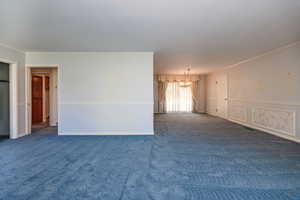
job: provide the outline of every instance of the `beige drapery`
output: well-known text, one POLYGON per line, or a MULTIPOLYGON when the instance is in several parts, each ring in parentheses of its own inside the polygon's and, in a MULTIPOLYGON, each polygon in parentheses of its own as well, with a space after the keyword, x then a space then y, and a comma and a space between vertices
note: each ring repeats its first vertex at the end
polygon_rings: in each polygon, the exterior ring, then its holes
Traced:
POLYGON ((192 84, 191 88, 192 94, 192 112, 196 113, 196 111, 197 113, 199 109, 198 109, 200 101, 199 88, 199 82, 197 81, 193 81, 192 84))
POLYGON ((166 111, 166 96, 167 82, 158 81, 158 112, 161 113, 165 113, 166 111))
MULTIPOLYGON (((166 96, 167 84, 170 82, 181 82, 185 80, 185 76, 183 75, 155 75, 155 80, 157 84, 157 100, 155 104, 156 104, 156 112, 161 113, 166 113, 167 111, 166 100, 166 96)), ((201 102, 201 96, 200 85, 202 77, 199 75, 191 75, 190 80, 192 83, 191 89, 192 95, 192 112, 203 112, 201 109, 201 104, 202 106, 203 102, 201 102)))

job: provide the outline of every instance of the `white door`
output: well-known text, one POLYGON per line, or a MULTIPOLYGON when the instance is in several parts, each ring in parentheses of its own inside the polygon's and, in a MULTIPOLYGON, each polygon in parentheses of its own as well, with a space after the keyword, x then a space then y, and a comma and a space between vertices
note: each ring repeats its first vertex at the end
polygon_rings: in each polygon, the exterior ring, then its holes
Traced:
POLYGON ((221 117, 222 118, 227 118, 227 104, 228 99, 227 82, 227 74, 219 74, 217 80, 217 116, 221 117))

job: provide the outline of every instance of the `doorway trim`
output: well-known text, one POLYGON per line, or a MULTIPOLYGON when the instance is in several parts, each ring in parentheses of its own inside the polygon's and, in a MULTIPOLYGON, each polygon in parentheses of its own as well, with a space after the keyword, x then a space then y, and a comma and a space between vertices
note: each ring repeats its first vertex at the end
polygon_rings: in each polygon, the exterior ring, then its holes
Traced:
POLYGON ((42 65, 26 65, 25 67, 25 71, 26 81, 25 79, 26 84, 25 88, 26 96, 26 109, 25 107, 26 113, 25 121, 26 127, 26 134, 31 134, 32 119, 31 106, 31 69, 36 68, 53 68, 57 69, 57 95, 56 99, 57 99, 56 105, 57 113, 57 124, 59 127, 60 115, 59 113, 60 109, 59 99, 60 89, 59 83, 60 81, 60 69, 59 65, 44 65, 40 64, 42 65))
POLYGON ((10 77, 9 84, 9 103, 10 103, 9 107, 10 127, 10 131, 9 135, 10 139, 17 139, 18 137, 18 112, 17 89, 17 68, 18 64, 17 62, 2 58, 0 58, 0 62, 1 62, 9 64, 9 79, 10 77))

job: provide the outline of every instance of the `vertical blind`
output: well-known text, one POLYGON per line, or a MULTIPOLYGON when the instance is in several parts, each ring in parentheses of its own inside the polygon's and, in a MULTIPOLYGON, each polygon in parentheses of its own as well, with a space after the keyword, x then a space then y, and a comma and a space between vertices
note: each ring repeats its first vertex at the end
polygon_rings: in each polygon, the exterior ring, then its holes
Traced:
POLYGON ((167 86, 166 93, 166 111, 169 112, 191 112, 192 110, 192 94, 191 87, 179 87, 185 83, 183 82, 169 82, 167 86))

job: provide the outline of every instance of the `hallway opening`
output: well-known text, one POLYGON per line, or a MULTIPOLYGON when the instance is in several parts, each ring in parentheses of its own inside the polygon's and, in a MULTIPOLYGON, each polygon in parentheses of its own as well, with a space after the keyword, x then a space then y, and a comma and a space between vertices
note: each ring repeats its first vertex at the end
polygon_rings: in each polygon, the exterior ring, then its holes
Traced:
POLYGON ((30 128, 29 129, 30 133, 34 134, 38 133, 40 134, 47 133, 51 132, 57 134, 57 124, 58 126, 57 117, 57 68, 53 67, 49 68, 45 67, 31 67, 29 70, 29 79, 28 84, 31 84, 28 87, 28 99, 30 99, 30 109, 28 109, 29 120, 29 124, 30 128))

